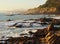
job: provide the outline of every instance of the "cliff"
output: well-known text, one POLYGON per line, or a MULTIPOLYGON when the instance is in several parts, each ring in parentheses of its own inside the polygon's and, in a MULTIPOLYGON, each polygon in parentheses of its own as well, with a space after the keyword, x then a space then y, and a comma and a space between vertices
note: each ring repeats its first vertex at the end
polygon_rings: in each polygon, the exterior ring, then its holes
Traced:
POLYGON ((39 7, 31 9, 28 10, 26 14, 60 14, 59 11, 60 13, 60 0, 55 1, 57 0, 47 0, 45 4, 39 6, 39 7))

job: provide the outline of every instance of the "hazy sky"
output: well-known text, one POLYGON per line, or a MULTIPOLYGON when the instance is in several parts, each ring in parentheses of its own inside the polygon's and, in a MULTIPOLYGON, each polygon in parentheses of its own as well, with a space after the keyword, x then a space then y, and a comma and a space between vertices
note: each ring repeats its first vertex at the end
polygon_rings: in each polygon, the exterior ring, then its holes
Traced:
POLYGON ((0 0, 0 11, 8 10, 21 9, 27 9, 37 7, 40 5, 45 3, 47 1, 45 0, 0 0))

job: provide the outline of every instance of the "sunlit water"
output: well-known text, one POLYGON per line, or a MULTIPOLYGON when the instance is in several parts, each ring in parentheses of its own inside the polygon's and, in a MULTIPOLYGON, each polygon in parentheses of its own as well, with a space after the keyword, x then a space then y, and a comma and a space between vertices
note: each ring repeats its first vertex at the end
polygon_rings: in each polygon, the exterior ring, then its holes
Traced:
MULTIPOLYGON (((47 26, 40 27, 36 27, 24 28, 11 28, 6 26, 6 24, 9 24, 7 20, 12 19, 10 20, 16 21, 23 20, 32 19, 41 18, 48 17, 48 15, 19 15, 9 16, 1 14, 0 15, 0 37, 3 36, 20 36, 18 35, 26 29, 28 30, 29 29, 41 29, 46 27, 47 26)), ((51 17, 55 17, 55 15, 51 15, 53 16, 49 16, 51 17)))

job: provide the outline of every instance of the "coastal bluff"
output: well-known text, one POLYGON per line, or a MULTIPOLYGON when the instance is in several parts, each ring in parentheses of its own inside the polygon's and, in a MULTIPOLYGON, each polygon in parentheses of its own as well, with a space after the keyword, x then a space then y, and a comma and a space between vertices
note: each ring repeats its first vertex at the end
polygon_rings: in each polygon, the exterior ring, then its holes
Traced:
POLYGON ((30 9, 25 13, 28 14, 34 14, 32 15, 37 14, 60 14, 60 0, 55 1, 57 0, 47 0, 45 4, 41 5, 36 8, 30 9))

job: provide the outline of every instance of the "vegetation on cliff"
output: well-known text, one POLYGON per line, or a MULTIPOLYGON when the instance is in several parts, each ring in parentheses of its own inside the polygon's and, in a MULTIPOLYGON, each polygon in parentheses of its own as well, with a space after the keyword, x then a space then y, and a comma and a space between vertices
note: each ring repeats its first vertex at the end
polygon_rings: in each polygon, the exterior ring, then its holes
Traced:
POLYGON ((45 13, 43 14, 47 13, 45 14, 49 13, 47 14, 51 13, 49 14, 54 14, 58 13, 59 15, 60 9, 60 0, 47 0, 45 4, 41 5, 40 6, 36 8, 30 9, 27 11, 27 14, 38 14, 45 13))
POLYGON ((47 0, 46 3, 41 6, 38 7, 56 7, 60 6, 60 0, 47 0))

